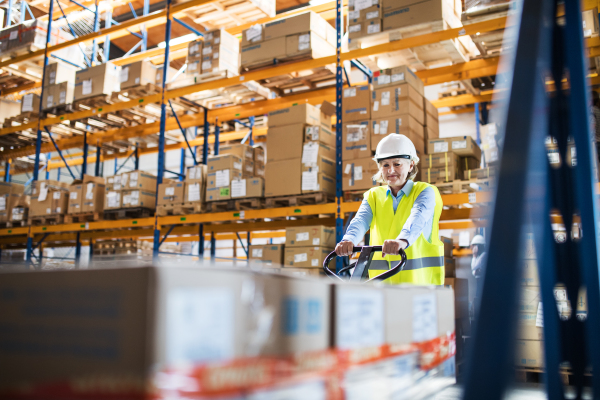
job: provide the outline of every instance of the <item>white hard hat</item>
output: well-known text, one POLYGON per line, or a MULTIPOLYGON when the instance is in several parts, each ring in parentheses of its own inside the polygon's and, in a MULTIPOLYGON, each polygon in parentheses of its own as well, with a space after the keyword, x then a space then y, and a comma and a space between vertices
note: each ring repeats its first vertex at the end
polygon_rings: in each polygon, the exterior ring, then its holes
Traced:
POLYGON ((402 158, 414 161, 416 165, 419 161, 414 144, 412 142, 409 138, 401 134, 391 133, 381 140, 377 146, 375 157, 373 158, 377 163, 381 160, 392 158, 402 158))
POLYGON ((485 240, 483 236, 481 235, 475 235, 472 240, 470 245, 481 244, 485 245, 485 240))

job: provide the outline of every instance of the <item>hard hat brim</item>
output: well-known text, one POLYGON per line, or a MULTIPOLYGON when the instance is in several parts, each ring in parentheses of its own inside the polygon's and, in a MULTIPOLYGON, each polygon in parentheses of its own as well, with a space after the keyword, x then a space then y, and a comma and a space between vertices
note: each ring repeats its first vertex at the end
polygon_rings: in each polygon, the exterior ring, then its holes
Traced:
POLYGON ((390 156, 381 158, 374 157, 375 161, 378 162, 383 161, 389 159, 399 158, 411 160, 412 157, 409 155, 392 155, 394 156, 390 156))

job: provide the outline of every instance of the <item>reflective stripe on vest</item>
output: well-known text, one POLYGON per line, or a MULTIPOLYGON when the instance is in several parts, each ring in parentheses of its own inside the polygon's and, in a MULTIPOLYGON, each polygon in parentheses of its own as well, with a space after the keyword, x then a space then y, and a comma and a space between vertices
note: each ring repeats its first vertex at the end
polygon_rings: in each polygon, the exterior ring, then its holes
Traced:
MULTIPOLYGON (((444 265, 444 256, 435 256, 433 257, 424 257, 416 259, 408 259, 403 269, 404 271, 413 270, 431 267, 438 267, 444 265)), ((372 270, 389 270, 389 263, 385 260, 373 260, 369 269, 372 270)), ((391 265, 396 265, 394 261, 391 265)))

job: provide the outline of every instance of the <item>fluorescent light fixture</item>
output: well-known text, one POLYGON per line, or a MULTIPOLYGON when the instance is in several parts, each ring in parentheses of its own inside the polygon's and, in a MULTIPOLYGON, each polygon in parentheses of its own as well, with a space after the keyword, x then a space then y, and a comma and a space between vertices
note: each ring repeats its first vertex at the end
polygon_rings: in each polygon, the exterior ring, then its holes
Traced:
MULTIPOLYGON (((198 36, 196 34, 192 33, 173 39, 170 40, 170 46, 172 46, 183 43, 188 42, 195 40, 198 36)), ((166 42, 164 41, 158 44, 159 49, 160 48, 165 48, 166 46, 166 42)))

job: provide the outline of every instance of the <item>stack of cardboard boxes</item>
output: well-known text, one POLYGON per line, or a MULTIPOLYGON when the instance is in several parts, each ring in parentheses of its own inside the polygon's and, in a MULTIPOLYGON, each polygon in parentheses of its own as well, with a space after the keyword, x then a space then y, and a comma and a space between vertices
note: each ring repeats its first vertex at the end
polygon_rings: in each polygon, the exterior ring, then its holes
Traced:
POLYGON ((472 137, 468 136, 456 137, 433 139, 428 141, 427 155, 422 163, 422 168, 421 179, 426 182, 433 183, 439 183, 450 182, 463 179, 465 171, 479 168, 481 160, 481 151, 479 147, 472 137))
POLYGON ((139 208, 154 210, 156 205, 157 178, 154 176, 143 171, 136 170, 127 172, 107 178, 106 187, 106 194, 104 206, 104 210, 139 208))
POLYGON ((101 214, 104 210, 105 200, 105 193, 106 187, 104 178, 87 175, 85 174, 82 180, 74 180, 69 187, 69 196, 68 209, 67 213, 70 215, 85 214, 101 214))
POLYGON ((197 40, 190 43, 188 47, 188 52, 186 74, 191 77, 202 74, 228 72, 232 75, 237 75, 239 72, 240 44, 237 38, 223 29, 218 29, 204 33, 204 40, 197 40))
MULTIPOLYGON (((37 20, 29 20, 19 24, 13 25, 0 30, 0 56, 8 56, 17 54, 21 54, 45 48, 47 40, 47 21, 37 20)), ((52 52, 58 57, 62 59, 68 60, 76 64, 81 64, 83 60, 82 52, 75 46, 60 49, 52 52)), ((53 27, 50 37, 50 45, 54 45, 72 40, 74 36, 58 27, 53 27)))
MULTIPOLYGON (((255 147, 245 144, 223 145, 219 150, 220 156, 233 155, 241 160, 241 178, 234 174, 231 180, 231 192, 230 194, 232 199, 243 198, 262 198, 264 195, 264 153, 263 149, 259 147, 255 147)), ((210 170, 210 158, 209 160, 209 172, 210 170)))
POLYGON ((320 192, 335 193, 335 135, 331 128, 331 115, 329 110, 328 103, 323 103, 320 109, 309 104, 301 104, 275 111, 269 113, 267 143, 267 161, 265 175, 265 197, 296 195, 303 193, 320 192))
POLYGON ((284 252, 285 244, 267 244, 265 245, 251 245, 249 251, 248 258, 250 263, 261 264, 265 266, 276 267, 281 267, 284 262, 284 252))
POLYGON ((244 160, 240 156, 233 154, 226 154, 209 157, 207 165, 207 175, 206 198, 207 202, 224 200, 228 200, 232 198, 231 193, 232 182, 234 179, 238 181, 242 179, 242 173, 244 165, 244 160))
POLYGON ((40 95, 33 93, 27 93, 22 97, 21 102, 21 113, 32 113, 33 115, 37 115, 39 111, 40 101, 40 95))
POLYGON ((424 104, 424 119, 425 145, 430 140, 439 138, 439 116, 437 108, 427 99, 425 97, 423 98, 424 104))
POLYGON ((44 87, 42 106, 43 110, 49 110, 58 107, 65 106, 72 103, 74 94, 76 69, 71 66, 61 62, 57 62, 48 65, 45 69, 44 79, 43 83, 44 87))
POLYGON ((367 1, 355 1, 349 3, 348 20, 348 37, 350 40, 360 38, 379 33, 382 31, 382 22, 383 14, 378 0, 371 0, 367 1))
POLYGON ((120 68, 109 62, 101 64, 85 69, 76 71, 74 99, 76 101, 99 96, 105 96, 120 91, 120 76, 119 72, 120 68))
POLYGON ((245 70, 255 67, 272 64, 276 62, 304 58, 311 59, 335 55, 336 31, 326 20, 315 12, 311 11, 297 15, 263 24, 257 24, 242 32, 241 68, 245 70))
MULTIPOLYGON (((311 269, 317 274, 321 274, 324 259, 332 252, 335 246, 335 228, 318 225, 320 226, 297 227, 286 228, 286 237, 284 261, 284 266, 300 270, 311 269)), ((331 268, 335 268, 335 261, 331 261, 331 268)))
POLYGON ((119 76, 120 90, 131 89, 149 84, 155 85, 157 77, 157 69, 152 62, 146 59, 122 66, 119 72, 119 76))
POLYGON ((0 182, 0 223, 4 224, 12 221, 13 209, 18 204, 20 199, 24 193, 24 185, 16 183, 4 182, 0 182))
POLYGON ((32 190, 29 213, 29 220, 39 217, 60 217, 67 213, 69 194, 69 188, 68 183, 51 180, 35 181, 32 190))
POLYGON ((206 190, 206 165, 197 165, 187 168, 185 181, 177 181, 165 178, 158 188, 157 211, 158 215, 166 215, 170 213, 166 210, 173 210, 173 214, 184 213, 183 209, 176 211, 176 206, 186 207, 186 211, 198 212, 203 210, 206 190))

